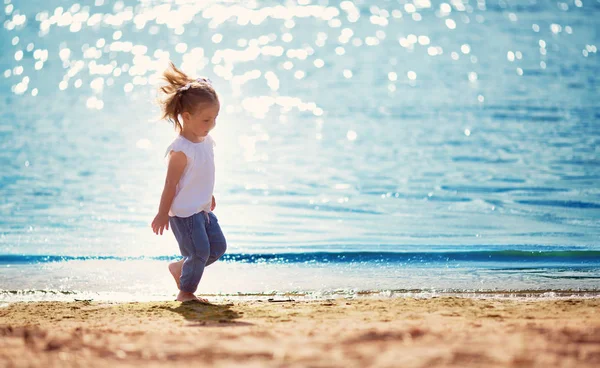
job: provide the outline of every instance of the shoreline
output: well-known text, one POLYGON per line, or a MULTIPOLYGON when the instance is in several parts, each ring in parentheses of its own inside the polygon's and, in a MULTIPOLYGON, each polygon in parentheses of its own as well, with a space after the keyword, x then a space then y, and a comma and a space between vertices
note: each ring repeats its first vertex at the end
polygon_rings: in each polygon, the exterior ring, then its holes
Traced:
MULTIPOLYGON (((296 264, 292 265, 273 264, 217 262, 204 273, 199 292, 204 295, 234 296, 273 293, 309 293, 315 296, 341 293, 347 296, 359 292, 404 294, 409 295, 428 293, 470 293, 489 292, 500 294, 530 291, 536 294, 540 291, 561 293, 565 290, 599 292, 600 267, 571 268, 564 270, 557 268, 540 268, 521 270, 498 270, 486 266, 482 269, 466 267, 417 267, 385 266, 375 263, 296 264)), ((175 283, 165 261, 99 261, 89 260, 61 262, 0 268, 0 279, 5 279, 0 288, 0 300, 69 300, 61 295, 71 295, 78 299, 84 294, 86 299, 148 300, 147 296, 151 296, 153 300, 167 299, 176 292, 175 283), (113 299, 111 293, 118 294, 113 299)))
POLYGON ((293 367, 311 366, 320 367, 475 367, 566 366, 595 367, 600 361, 600 298, 520 299, 469 298, 438 296, 429 298, 397 298, 361 297, 352 299, 304 300, 281 299, 270 302, 262 300, 219 302, 209 304, 172 302, 39 302, 11 303, 0 309, 0 363, 7 366, 56 367, 86 366, 90 367, 187 366, 191 363, 208 366, 293 367))
MULTIPOLYGON (((427 299, 446 297, 453 297, 471 299, 536 300, 583 299, 600 299, 600 290, 490 290, 466 291, 451 291, 421 290, 344 290, 322 291, 303 291, 223 294, 205 293, 197 293, 198 296, 206 298, 215 303, 234 302, 270 301, 270 299, 302 302, 336 300, 385 299, 400 299, 404 298, 427 299)), ((57 290, 0 290, 0 307, 16 303, 59 302, 66 303, 79 301, 113 303, 128 303, 174 301, 177 294, 167 295, 163 294, 150 296, 146 295, 138 295, 122 292, 103 293, 57 290)))

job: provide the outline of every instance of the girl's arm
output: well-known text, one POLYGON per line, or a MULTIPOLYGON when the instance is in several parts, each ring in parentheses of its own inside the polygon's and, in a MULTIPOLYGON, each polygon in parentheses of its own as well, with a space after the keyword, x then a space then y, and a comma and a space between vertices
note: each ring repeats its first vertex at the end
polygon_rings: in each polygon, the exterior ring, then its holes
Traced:
POLYGON ((160 202, 158 213, 152 223, 153 233, 163 235, 163 229, 169 229, 169 210, 175 196, 177 185, 182 175, 187 163, 187 156, 182 152, 171 152, 169 156, 169 160, 166 179, 160 202))

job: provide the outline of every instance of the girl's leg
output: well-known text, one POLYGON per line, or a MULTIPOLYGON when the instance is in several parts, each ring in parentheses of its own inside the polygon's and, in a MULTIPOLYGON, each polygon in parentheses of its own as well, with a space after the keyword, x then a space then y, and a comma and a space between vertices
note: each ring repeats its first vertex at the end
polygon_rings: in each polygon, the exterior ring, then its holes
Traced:
MULTIPOLYGON (((174 217, 170 217, 170 221, 169 219, 171 229, 179 245, 183 243, 185 236, 186 238, 188 231, 188 226, 187 222, 190 221, 186 218, 174 217)), ((175 262, 169 264, 168 268, 175 280, 177 285, 177 288, 180 289, 180 280, 183 262, 188 254, 186 248, 179 246, 181 254, 184 258, 179 261, 175 262)))
POLYGON ((180 295, 190 296, 190 300, 196 290, 202 276, 205 266, 210 254, 210 246, 206 227, 208 225, 204 215, 200 213, 187 218, 172 217, 171 226, 179 244, 181 253, 184 258, 181 269, 180 284, 180 295))
POLYGON ((180 279, 183 265, 184 259, 175 262, 169 263, 168 267, 169 271, 172 275, 175 280, 178 289, 180 289, 180 279))
MULTIPOLYGON (((210 212, 209 216, 210 222, 208 225, 207 234, 209 239, 210 249, 210 254, 206 263, 205 267, 217 261, 225 252, 227 248, 226 240, 218 223, 218 220, 214 214, 210 212)), ((169 269, 176 282, 178 289, 180 289, 180 281, 184 259, 169 264, 169 269)))
POLYGON ((226 240, 221 229, 219 225, 218 220, 214 213, 210 212, 208 215, 210 221, 207 228, 207 234, 209 239, 210 247, 210 254, 206 264, 206 266, 210 265, 216 261, 226 252, 227 246, 226 240))

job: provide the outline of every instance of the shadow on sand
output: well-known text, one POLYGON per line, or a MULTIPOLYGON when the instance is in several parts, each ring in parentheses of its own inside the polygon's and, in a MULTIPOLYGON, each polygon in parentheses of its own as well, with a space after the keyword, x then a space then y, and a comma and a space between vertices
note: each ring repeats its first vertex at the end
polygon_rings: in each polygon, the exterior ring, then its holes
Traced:
POLYGON ((185 318, 188 321, 194 323, 189 325, 190 327, 199 326, 215 327, 216 326, 250 326, 252 324, 235 320, 242 317, 242 315, 236 311, 231 309, 234 304, 219 304, 201 303, 193 301, 186 302, 178 303, 178 305, 166 306, 162 307, 162 309, 179 314, 185 318))

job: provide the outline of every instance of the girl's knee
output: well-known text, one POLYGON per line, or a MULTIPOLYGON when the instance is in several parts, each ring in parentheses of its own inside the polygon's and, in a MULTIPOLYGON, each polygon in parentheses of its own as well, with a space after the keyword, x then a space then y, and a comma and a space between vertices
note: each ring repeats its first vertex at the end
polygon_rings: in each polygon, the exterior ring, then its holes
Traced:
POLYGON ((227 247, 227 246, 226 242, 218 243, 211 245, 211 248, 213 248, 214 246, 213 253, 218 255, 219 258, 221 256, 226 253, 227 247))
POLYGON ((193 258, 198 259, 206 263, 209 258, 210 254, 210 250, 207 248, 202 248, 200 249, 196 249, 194 253, 192 255, 193 258))

